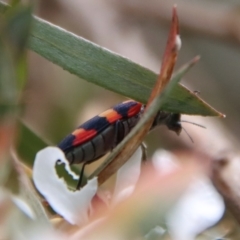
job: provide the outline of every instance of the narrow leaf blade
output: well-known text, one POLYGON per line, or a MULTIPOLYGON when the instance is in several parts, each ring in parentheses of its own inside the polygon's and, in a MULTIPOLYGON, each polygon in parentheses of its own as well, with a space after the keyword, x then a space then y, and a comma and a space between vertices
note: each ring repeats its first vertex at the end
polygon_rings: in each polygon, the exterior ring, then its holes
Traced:
MULTIPOLYGON (((73 74, 74 74, 85 80, 110 90, 146 104, 157 78, 157 74, 129 60, 80 37, 50 23, 38 18, 34 18, 34 24, 30 39, 29 48, 54 63, 73 74)), ((172 91, 162 109, 166 111, 192 115, 213 116, 222 116, 224 115, 214 109, 185 87, 179 84, 172 91)), ((5 3, 0 2, 0 14, 5 11, 6 7, 5 3)))

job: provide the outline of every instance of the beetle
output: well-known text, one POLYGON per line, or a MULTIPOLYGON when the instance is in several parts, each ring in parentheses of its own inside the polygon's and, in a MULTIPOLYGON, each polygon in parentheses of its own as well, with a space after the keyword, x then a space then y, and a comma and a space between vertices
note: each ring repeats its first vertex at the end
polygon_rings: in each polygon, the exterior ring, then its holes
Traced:
MULTIPOLYGON (((131 130, 138 122, 142 114, 145 107, 143 104, 132 100, 128 100, 117 105, 92 118, 81 125, 59 143, 58 147, 65 153, 66 157, 71 164, 85 163, 86 162, 90 163, 98 159, 111 150, 122 141, 131 130)), ((151 130, 159 125, 166 125, 171 130, 175 132, 179 135, 182 129, 180 119, 181 115, 179 114, 170 113, 159 111, 156 116, 152 125, 151 130)))
MULTIPOLYGON (((85 165, 97 160, 118 145, 126 136, 138 122, 146 106, 139 102, 132 100, 128 100, 117 105, 92 118, 81 125, 70 134, 63 139, 57 146, 65 153, 66 157, 70 164, 74 164, 83 163, 83 165, 80 176, 81 180, 85 165)), ((181 122, 181 115, 177 113, 169 113, 162 111, 158 111, 150 130, 160 125, 166 125, 168 129, 174 131, 179 135, 182 129, 181 122)))

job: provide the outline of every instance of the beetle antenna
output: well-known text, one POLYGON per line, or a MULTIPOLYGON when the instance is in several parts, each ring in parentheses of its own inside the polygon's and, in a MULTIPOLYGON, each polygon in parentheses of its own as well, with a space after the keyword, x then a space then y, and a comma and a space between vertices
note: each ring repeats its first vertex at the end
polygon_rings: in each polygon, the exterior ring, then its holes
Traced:
POLYGON ((186 130, 186 129, 182 127, 182 128, 187 135, 190 139, 192 143, 194 143, 193 139, 186 130))
POLYGON ((206 127, 202 125, 192 122, 184 120, 179 121, 182 122, 183 122, 191 124, 202 128, 206 129, 206 127))

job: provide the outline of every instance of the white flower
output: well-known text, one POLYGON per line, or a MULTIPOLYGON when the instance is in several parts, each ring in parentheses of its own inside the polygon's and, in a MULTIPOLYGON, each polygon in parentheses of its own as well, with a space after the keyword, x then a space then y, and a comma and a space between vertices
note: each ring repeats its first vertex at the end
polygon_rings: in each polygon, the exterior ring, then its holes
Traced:
POLYGON ((26 202, 18 196, 12 196, 12 200, 17 207, 30 218, 32 219, 36 219, 36 216, 34 212, 31 208, 27 203, 28 202, 26 202))
POLYGON ((142 152, 142 150, 140 146, 126 163, 118 170, 117 174, 117 178, 113 196, 112 204, 113 206, 117 204, 119 202, 125 199, 129 196, 131 195, 135 188, 135 186, 139 178, 141 170, 142 152))
POLYGON ((194 239, 197 235, 218 222, 222 216, 224 212, 224 203, 222 198, 216 191, 212 184, 208 178, 203 176, 203 177, 197 180, 193 181, 184 194, 179 200, 178 202, 169 213, 167 217, 167 224, 173 239, 180 240, 190 240, 194 239))
MULTIPOLYGON (((223 199, 218 193, 213 186, 211 182, 206 176, 202 175, 197 177, 193 179, 189 186, 171 210, 167 213, 166 220, 169 232, 173 240, 193 240, 201 232, 215 224, 219 221, 223 214, 225 209, 223 199)), ((178 167, 182 167, 176 161, 174 155, 165 151, 157 151, 154 155, 153 159, 153 163, 156 169, 162 174, 169 173, 174 170, 178 167)))
POLYGON ((47 147, 37 153, 34 164, 33 171, 33 180, 35 185, 38 190, 45 198, 54 210, 72 224, 76 224, 80 225, 87 222, 88 218, 88 210, 90 206, 92 199, 96 193, 98 184, 96 178, 91 179, 80 191, 70 191, 67 187, 63 179, 59 178, 56 172, 55 165, 57 163, 64 163, 66 171, 75 179, 79 179, 77 175, 70 170, 69 164, 65 157, 63 153, 59 148, 55 147, 47 147))
POLYGON ((169 173, 179 168, 179 163, 178 165, 177 160, 175 156, 169 152, 164 150, 158 150, 153 154, 152 161, 153 165, 155 169, 157 169, 160 174, 164 175, 169 173))

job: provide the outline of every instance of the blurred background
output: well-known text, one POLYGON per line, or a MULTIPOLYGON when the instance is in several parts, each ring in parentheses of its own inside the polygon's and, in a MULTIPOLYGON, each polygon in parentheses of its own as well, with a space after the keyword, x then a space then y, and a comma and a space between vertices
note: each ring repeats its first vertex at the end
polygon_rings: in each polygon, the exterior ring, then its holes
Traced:
MULTIPOLYGON (((238 123, 240 106, 239 95, 240 83, 239 79, 240 75, 240 2, 236 0, 206 0, 177 0, 173 1, 153 0, 67 0, 39 0, 35 8, 35 15, 113 51, 130 59, 156 72, 160 70, 161 59, 165 46, 169 29, 173 4, 177 3, 182 44, 176 68, 181 66, 195 56, 200 54, 201 60, 187 75, 181 82, 191 90, 199 92, 200 97, 222 113, 226 114, 227 118, 217 118, 189 116, 183 116, 182 119, 202 124, 208 128, 205 130, 186 123, 184 127, 194 140, 193 144, 184 132, 179 137, 174 133, 169 131, 164 127, 159 128, 151 133, 145 138, 148 146, 148 157, 151 158, 153 152, 158 148, 173 150, 182 149, 203 150, 206 154, 217 158, 220 151, 238 152, 240 128, 238 123)), ((28 80, 23 99, 24 107, 22 118, 38 135, 47 140, 50 144, 55 145, 80 124, 101 112, 124 100, 124 97, 89 83, 69 73, 33 52, 28 51, 28 80)), ((225 221, 224 228, 228 227, 225 221)))

